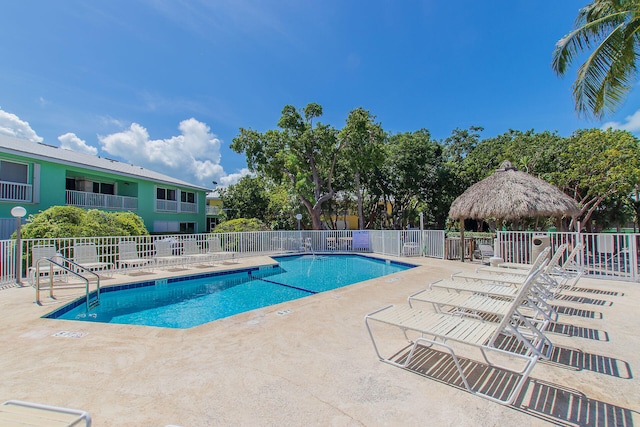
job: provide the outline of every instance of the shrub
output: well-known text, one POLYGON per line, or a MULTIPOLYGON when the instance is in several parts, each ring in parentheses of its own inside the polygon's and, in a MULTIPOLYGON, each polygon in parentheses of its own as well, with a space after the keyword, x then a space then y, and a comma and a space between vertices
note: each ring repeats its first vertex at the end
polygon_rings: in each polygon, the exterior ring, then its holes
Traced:
POLYGON ((149 235, 140 216, 130 212, 110 212, 94 209, 86 210, 73 206, 54 206, 34 215, 30 215, 26 223, 21 229, 23 238, 56 238, 79 237, 149 235))
POLYGON ((261 231, 267 231, 268 227, 263 223, 259 220, 254 218, 249 219, 243 218, 239 218, 231 220, 218 224, 213 231, 214 233, 231 232, 261 231))

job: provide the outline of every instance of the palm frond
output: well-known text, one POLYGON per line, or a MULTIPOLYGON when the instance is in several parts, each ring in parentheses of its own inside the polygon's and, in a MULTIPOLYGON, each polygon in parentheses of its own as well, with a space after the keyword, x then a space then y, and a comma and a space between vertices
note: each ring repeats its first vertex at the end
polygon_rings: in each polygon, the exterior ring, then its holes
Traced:
POLYGON ((622 96, 629 92, 628 81, 633 74, 634 69, 629 70, 629 66, 633 67, 635 58, 629 63, 624 53, 624 24, 620 24, 598 45, 579 69, 577 78, 574 84, 574 96, 577 110, 580 114, 591 115, 598 118, 618 104, 622 96))
POLYGON ((591 49, 593 45, 600 43, 602 39, 607 37, 610 32, 621 25, 620 16, 627 12, 620 12, 620 13, 603 17, 583 25, 566 35, 556 43, 552 61, 552 69, 560 76, 564 75, 572 63, 575 58, 580 52, 591 49))
POLYGON ((607 113, 614 111, 632 89, 636 76, 636 59, 640 53, 640 0, 593 0, 593 2, 581 9, 576 20, 575 29, 558 41, 553 53, 552 67, 558 76, 563 76, 579 54, 593 50, 585 61, 579 68, 573 91, 577 112, 581 115, 592 116, 600 119, 607 113))
POLYGON ((635 0, 630 1, 624 0, 597 0, 581 9, 576 20, 576 27, 584 25, 586 23, 596 21, 604 17, 611 15, 615 15, 619 12, 624 12, 629 10, 630 3, 633 4, 635 0))

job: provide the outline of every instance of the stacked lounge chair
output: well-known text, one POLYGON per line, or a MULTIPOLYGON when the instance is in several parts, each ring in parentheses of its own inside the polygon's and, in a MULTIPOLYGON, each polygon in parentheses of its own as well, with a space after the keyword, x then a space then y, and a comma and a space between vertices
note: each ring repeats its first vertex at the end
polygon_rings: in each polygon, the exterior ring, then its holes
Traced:
POLYGON ((526 271, 523 267, 515 274, 506 267, 475 272, 454 274, 450 280, 441 280, 431 283, 428 288, 408 296, 408 305, 389 305, 365 316, 365 323, 375 351, 380 360, 402 368, 410 368, 415 364, 419 364, 420 353, 425 349, 442 350, 449 354, 465 388, 472 393, 503 404, 512 404, 519 394, 538 360, 550 358, 553 345, 544 333, 550 323, 557 320, 558 315, 548 300, 558 294, 558 281, 564 278, 559 262, 567 247, 560 246, 550 261, 549 256, 550 249, 544 250, 526 271), (460 362, 459 349, 468 357, 469 349, 475 349, 489 368, 508 373, 516 379, 504 384, 505 389, 497 391, 476 378, 470 378, 471 373, 460 362), (395 350, 392 356, 383 356, 374 333, 381 325, 399 329, 412 345, 400 351, 395 350), (495 359, 506 359, 510 362, 506 364, 495 359))
POLYGON ((503 404, 510 404, 516 399, 534 366, 540 358, 549 358, 553 345, 544 334, 543 328, 522 312, 522 306, 526 304, 528 294, 541 273, 540 268, 530 274, 521 286, 501 318, 496 322, 487 321, 479 316, 463 314, 421 310, 408 305, 389 305, 365 316, 365 322, 376 353, 381 361, 405 368, 410 366, 419 347, 438 347, 449 353, 465 387, 470 392, 503 404), (456 352, 462 348, 478 350, 483 359, 489 366, 520 376, 507 393, 497 397, 492 393, 485 391, 483 385, 475 386, 462 366, 456 352), (397 353, 390 357, 383 356, 376 342, 372 324, 382 324, 398 328, 403 331, 405 338, 409 338, 408 333, 414 333, 418 335, 416 339, 409 339, 413 343, 407 353, 399 358, 397 353), (510 345, 505 348, 501 344, 506 340, 515 341, 515 345, 510 345), (493 361, 494 357, 502 361, 493 361))

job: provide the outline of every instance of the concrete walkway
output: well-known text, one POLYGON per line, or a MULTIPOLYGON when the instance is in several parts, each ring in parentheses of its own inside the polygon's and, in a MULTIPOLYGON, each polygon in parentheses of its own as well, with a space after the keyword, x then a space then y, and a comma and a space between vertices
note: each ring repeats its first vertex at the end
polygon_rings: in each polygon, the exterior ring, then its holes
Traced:
MULTIPOLYGON (((39 318, 60 305, 36 306, 32 287, 12 288, 0 291, 0 401, 16 399, 87 410, 93 417, 94 426, 164 426, 171 423, 183 426, 316 426, 549 425, 632 426, 640 423, 640 381, 633 375, 640 372, 640 289, 637 283, 582 279, 576 291, 568 292, 553 303, 564 313, 549 335, 556 348, 551 360, 537 364, 519 399, 511 406, 500 405, 473 395, 460 388, 458 379, 437 379, 382 363, 377 360, 364 324, 364 315, 389 303, 406 304, 407 295, 424 288, 429 282, 478 265, 422 258, 409 259, 423 265, 407 271, 227 318, 186 330, 56 320, 39 318)), ((271 263, 271 258, 257 257, 214 268, 234 268, 271 263)), ((106 280, 105 285, 131 281, 133 277, 121 276, 106 280)), ((163 277, 166 273, 157 269, 152 275, 136 276, 134 280, 163 277)), ((204 270, 194 268, 173 274, 193 274, 204 270)))

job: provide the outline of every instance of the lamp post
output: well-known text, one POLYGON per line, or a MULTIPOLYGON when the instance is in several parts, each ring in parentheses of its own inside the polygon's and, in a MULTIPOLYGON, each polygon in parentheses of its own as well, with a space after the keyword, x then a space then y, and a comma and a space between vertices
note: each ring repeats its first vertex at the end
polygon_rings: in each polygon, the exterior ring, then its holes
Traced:
POLYGON ((21 220, 27 213, 25 208, 21 206, 16 206, 11 209, 11 215, 16 218, 16 237, 15 260, 16 282, 18 285, 22 285, 21 279, 22 275, 22 253, 21 230, 21 220))
POLYGON ((297 219, 299 235, 300 243, 300 249, 302 250, 303 243, 302 242, 301 227, 301 223, 302 215, 299 213, 295 215, 296 220, 297 219))

